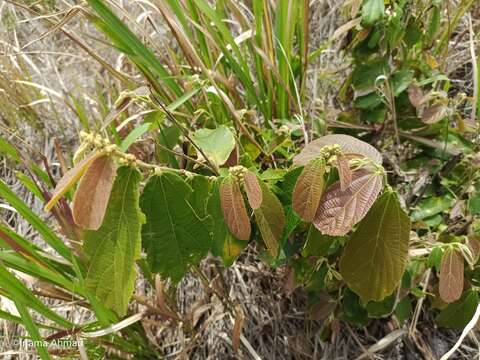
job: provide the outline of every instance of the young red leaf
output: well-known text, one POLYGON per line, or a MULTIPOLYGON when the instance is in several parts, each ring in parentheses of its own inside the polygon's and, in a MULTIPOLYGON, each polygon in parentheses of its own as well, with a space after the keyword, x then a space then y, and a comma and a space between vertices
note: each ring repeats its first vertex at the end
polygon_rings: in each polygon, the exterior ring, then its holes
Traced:
POLYGON ((463 291, 464 277, 464 261, 462 255, 457 251, 453 249, 447 249, 442 256, 439 277, 440 277, 439 290, 440 297, 444 302, 449 303, 455 302, 457 300, 461 297, 463 291))
POLYGON ((324 234, 335 236, 342 236, 349 232, 355 224, 359 222, 367 213, 375 201, 382 187, 382 176, 365 170, 360 170, 353 173, 352 180, 349 186, 342 192, 340 182, 333 184, 323 195, 313 222, 316 228, 324 234))
POLYGON ((374 147, 367 143, 351 136, 342 134, 330 134, 322 137, 309 143, 298 155, 294 157, 293 161, 295 165, 305 165, 311 160, 319 156, 320 155, 320 151, 324 146, 338 144, 344 154, 358 154, 365 157, 369 157, 378 164, 382 164, 382 156, 374 147))
POLYGON ((261 206, 263 198, 262 195, 262 191, 257 177, 252 171, 246 171, 244 178, 244 186, 247 197, 249 204, 252 209, 257 209, 261 206))
POLYGON ((343 192, 350 184, 352 180, 352 172, 349 165, 348 158, 341 154, 337 156, 336 162, 336 166, 338 171, 340 183, 340 187, 343 192))
POLYGON ((45 211, 49 211, 64 194, 71 189, 82 176, 92 162, 104 153, 96 151, 87 156, 71 169, 65 173, 56 186, 53 193, 51 198, 44 208, 45 211))
POLYGON ((321 157, 312 160, 305 166, 297 180, 295 186, 292 196, 292 206, 301 218, 307 221, 311 221, 314 217, 318 208, 323 191, 324 184, 325 160, 321 157))
POLYGON ((420 107, 424 98, 423 92, 422 91, 418 86, 414 85, 410 85, 407 91, 409 100, 412 105, 416 108, 420 107))
POLYGON ((237 181, 233 176, 227 176, 222 182, 220 186, 220 196, 222 211, 229 231, 239 240, 247 240, 250 238, 251 226, 241 191, 237 181))
POLYGON ((73 207, 72 212, 75 223, 82 228, 91 230, 95 230, 99 229, 103 221, 112 188, 116 175, 116 163, 110 156, 103 156, 94 160, 88 168, 79 183, 73 199, 73 207))

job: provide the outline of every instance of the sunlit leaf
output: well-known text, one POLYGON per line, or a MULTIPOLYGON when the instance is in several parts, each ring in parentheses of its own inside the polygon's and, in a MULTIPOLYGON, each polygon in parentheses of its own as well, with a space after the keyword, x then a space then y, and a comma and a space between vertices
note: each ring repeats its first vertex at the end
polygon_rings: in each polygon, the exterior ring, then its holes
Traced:
POLYGON ((390 295, 399 284, 407 262, 410 227, 410 220, 400 207, 397 197, 392 191, 388 191, 377 200, 372 208, 365 218, 359 225, 357 229, 348 242, 340 262, 340 273, 351 289, 359 295, 365 301, 379 301, 390 295))
POLYGON ((378 164, 382 164, 382 156, 372 145, 348 135, 338 134, 333 134, 331 135, 327 135, 311 142, 306 146, 303 149, 298 155, 294 157, 293 161, 295 165, 304 165, 313 159, 318 157, 320 155, 320 151, 324 146, 329 145, 338 144, 341 148, 343 153, 348 154, 358 154, 365 157, 369 157, 378 164))
POLYGON ((352 180, 349 186, 343 192, 339 181, 326 190, 322 197, 313 222, 316 228, 325 234, 335 236, 342 236, 349 232, 355 224, 359 222, 366 214, 375 201, 382 188, 382 175, 371 173, 365 170, 360 170, 353 173, 352 180))
POLYGON ((296 182, 292 197, 292 204, 293 208, 301 218, 307 221, 311 221, 314 217, 318 208, 323 191, 324 186, 325 160, 321 157, 312 160, 306 164, 302 172, 296 182))
POLYGON ((366 25, 374 25, 378 21, 383 18, 385 10, 384 0, 364 0, 363 3, 361 12, 362 16, 362 23, 366 25))
POLYGON ((348 188, 348 187, 351 183, 352 179, 352 173, 349 165, 348 158, 342 154, 341 154, 337 156, 336 162, 336 166, 338 171, 340 183, 340 187, 342 191, 343 191, 348 188))
POLYGON ((230 175, 223 180, 220 186, 220 197, 223 214, 224 214, 224 218, 230 232, 239 240, 247 240, 250 238, 251 226, 241 191, 238 182, 234 177, 230 175))
POLYGON ((439 293, 442 300, 447 303, 451 303, 457 300, 461 297, 463 291, 464 277, 464 261, 462 255, 454 249, 448 249, 444 251, 441 262, 440 270, 439 293))
POLYGON ((97 158, 103 155, 101 152, 96 151, 87 156, 71 169, 65 173, 56 186, 53 193, 51 198, 44 208, 45 211, 49 211, 64 194, 71 189, 82 176, 93 161, 97 158))
POLYGON ((205 128, 197 130, 192 137, 195 142, 202 150, 208 158, 218 166, 223 165, 228 159, 235 146, 235 139, 233 134, 228 127, 222 125, 214 129, 207 129, 205 128))
POLYGON ((85 229, 96 230, 101 226, 107 207, 110 194, 116 175, 116 163, 110 156, 102 156, 93 161, 81 179, 73 199, 72 211, 74 220, 77 225, 85 229))
POLYGON ((88 270, 86 278, 87 288, 95 294, 96 298, 121 316, 125 315, 130 298, 134 290, 136 276, 135 261, 140 258, 141 242, 141 225, 146 220, 139 207, 139 183, 141 176, 137 170, 127 167, 120 167, 111 192, 105 217, 101 226, 97 231, 89 230, 85 231, 84 240, 84 250, 88 260, 88 270))

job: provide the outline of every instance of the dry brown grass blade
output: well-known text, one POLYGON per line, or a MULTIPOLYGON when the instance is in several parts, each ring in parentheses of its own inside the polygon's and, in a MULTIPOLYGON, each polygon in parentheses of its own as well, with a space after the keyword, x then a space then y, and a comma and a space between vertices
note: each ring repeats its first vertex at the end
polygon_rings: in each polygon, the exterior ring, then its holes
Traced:
POLYGON ((237 354, 240 343, 240 336, 241 336, 244 323, 245 319, 241 306, 237 304, 235 307, 235 321, 233 330, 232 335, 232 347, 235 354, 236 352, 237 354))

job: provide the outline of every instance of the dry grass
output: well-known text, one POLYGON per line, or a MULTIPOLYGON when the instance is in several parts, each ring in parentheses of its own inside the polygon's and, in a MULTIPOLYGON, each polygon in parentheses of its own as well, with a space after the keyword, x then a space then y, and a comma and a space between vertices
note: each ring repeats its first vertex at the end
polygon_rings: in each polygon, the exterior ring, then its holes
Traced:
MULTIPOLYGON (((245 317, 238 355, 233 354, 231 344, 233 318, 217 295, 203 286, 198 277, 188 276, 182 282, 177 292, 179 311, 198 318, 194 329, 185 329, 183 325, 153 317, 143 320, 142 324, 152 343, 167 358, 216 359, 240 358, 283 359, 354 359, 398 327, 392 320, 377 320, 367 328, 356 329, 340 324, 330 343, 320 341, 322 322, 308 320, 306 294, 299 288, 289 298, 284 292, 286 277, 285 269, 271 270, 259 261, 254 248, 249 248, 236 263, 223 274, 227 288, 223 287, 212 258, 202 263, 202 270, 216 290, 229 296, 231 302, 240 306, 245 317)), ((58 138, 66 154, 71 154, 77 145, 78 119, 70 93, 88 110, 91 125, 104 116, 122 89, 120 81, 112 77, 101 65, 58 29, 44 36, 49 30, 46 21, 7 2, 1 2, 0 8, 0 130, 10 137, 20 136, 28 145, 26 149, 32 148, 44 154, 50 163, 59 166, 54 151, 53 138, 58 138)), ((342 56, 342 41, 338 40, 318 57, 309 74, 310 101, 308 112, 325 117, 338 106, 334 96, 345 74, 346 64, 342 56)), ((412 339, 403 335, 378 354, 366 356, 377 359, 399 359, 438 358, 452 346, 459 334, 452 331, 438 331, 429 315, 422 313, 418 325, 419 333, 412 339)), ((446 71, 454 80, 456 91, 472 95, 472 71, 467 18, 463 18, 457 34, 452 37, 446 71)), ((311 41, 313 49, 322 46, 341 24, 341 2, 332 0, 313 1, 314 9, 311 19, 311 41)), ((91 38, 99 35, 86 22, 73 17, 65 27, 70 33, 78 36, 102 58, 120 72, 137 76, 122 56, 91 38)), ((162 43, 168 42, 160 22, 151 19, 141 2, 126 1, 124 5, 134 19, 139 19, 139 27, 148 32, 156 31, 152 38, 157 48, 162 48, 162 43)), ((13 346, 13 339, 25 333, 21 327, 2 321, 0 353, 4 353, 4 358, 35 358, 27 349, 13 346), (12 354, 13 349, 21 354, 12 354)), ((38 214, 42 214, 40 202, 36 200, 17 182, 12 170, 2 160, 0 173, 38 214)), ((14 225, 19 233, 35 242, 35 235, 27 225, 12 212, 4 211, 6 221, 14 225)), ((472 359, 478 355, 478 342, 473 333, 456 354, 457 358, 472 359)), ((74 304, 60 309, 72 319, 85 319, 92 315, 74 304)), ((154 302, 154 291, 145 280, 139 279, 136 290, 150 301, 154 302)), ((73 3, 62 1, 57 4, 62 9, 69 9, 73 3)), ((480 10, 475 10, 473 19, 477 26, 480 19, 480 10)), ((2 297, 2 308, 11 309, 12 305, 2 297)), ((144 306, 136 303, 132 310, 141 310, 144 306)), ((59 303, 49 302, 53 307, 59 303)))

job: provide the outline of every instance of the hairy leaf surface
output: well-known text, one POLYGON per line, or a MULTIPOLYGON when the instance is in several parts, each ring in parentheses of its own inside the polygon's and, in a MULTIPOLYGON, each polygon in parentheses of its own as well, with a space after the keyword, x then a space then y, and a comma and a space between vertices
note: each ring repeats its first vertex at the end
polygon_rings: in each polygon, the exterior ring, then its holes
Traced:
POLYGON ((244 179, 244 186, 247 197, 249 204, 252 209, 258 209, 261 205, 263 199, 259 181, 255 173, 250 171, 246 171, 244 179))
POLYGON ((447 303, 451 303, 459 299, 462 295, 464 283, 464 261, 461 253, 454 249, 446 249, 442 256, 440 268, 439 290, 440 298, 447 303))
POLYGON ((340 183, 340 187, 342 191, 343 191, 348 188, 348 187, 351 183, 352 179, 352 174, 347 157, 341 154, 337 156, 336 165, 338 171, 340 183))
POLYGON ((67 171, 59 181, 56 186, 54 190, 51 198, 44 208, 45 211, 49 211, 63 195, 69 191, 79 180, 93 161, 102 155, 102 153, 97 151, 90 154, 82 160, 76 165, 71 169, 67 171))
POLYGON ((292 204, 293 208, 301 218, 307 221, 311 221, 314 217, 318 208, 323 191, 324 186, 325 160, 321 157, 309 161, 296 181, 296 182, 292 197, 292 204))
POLYGON ((148 180, 140 200, 141 207, 146 216, 146 222, 142 229, 142 241, 147 255, 147 259, 153 272, 158 272, 165 278, 170 278, 176 282, 180 281, 191 265, 197 264, 207 253, 211 245, 210 229, 212 224, 210 217, 200 218, 191 205, 192 197, 192 188, 178 175, 172 172, 164 172, 159 175, 154 175, 148 180))
POLYGON ((224 219, 220 199, 220 190, 219 190, 222 179, 217 178, 212 185, 211 190, 211 195, 208 200, 207 209, 208 214, 212 217, 213 221, 212 232, 213 230, 213 238, 211 251, 214 256, 220 257, 225 265, 228 266, 232 265, 235 259, 239 256, 241 252, 248 244, 248 242, 236 239, 229 231, 224 219))
POLYGON ((237 180, 231 175, 224 178, 220 186, 220 199, 224 218, 230 232, 239 240, 247 240, 250 238, 251 226, 240 187, 237 180))
POLYGON ((355 292, 365 301, 380 301, 393 292, 401 279, 407 261, 410 229, 410 220, 401 208, 395 193, 388 191, 377 200, 368 214, 351 237, 347 244, 340 262, 340 273, 351 289, 355 292))
POLYGON ((104 218, 113 184, 115 179, 117 166, 114 160, 108 156, 101 156, 93 161, 80 181, 74 196, 72 210, 74 220, 77 225, 85 229, 98 230, 102 223, 104 218))
POLYGON ((262 182, 260 184, 263 196, 263 201, 261 207, 254 211, 256 221, 261 233, 264 242, 268 251, 273 257, 277 256, 279 244, 285 224, 285 216, 283 206, 275 195, 268 189, 267 185, 262 182))
POLYGON ((85 253, 89 260, 86 282, 87 287, 106 305, 114 310, 121 316, 125 315, 130 298, 134 290, 134 285, 136 277, 135 262, 140 257, 141 243, 141 225, 146 220, 139 207, 139 191, 138 187, 141 176, 137 170, 127 167, 120 167, 110 197, 105 217, 101 227, 96 231, 86 230, 84 240, 84 247, 85 253))
POLYGON ((335 236, 342 236, 349 232, 355 224, 359 222, 366 214, 375 201, 382 187, 382 176, 377 174, 371 173, 365 170, 360 170, 353 173, 350 185, 342 192, 340 182, 336 182, 323 194, 313 222, 316 228, 325 234, 335 236))
POLYGON ((298 155, 294 157, 293 161, 295 165, 304 165, 313 159, 319 156, 321 148, 327 145, 339 144, 344 154, 356 154, 370 158, 378 164, 382 164, 382 156, 374 147, 367 143, 351 136, 340 134, 330 134, 322 137, 309 143, 298 155))

